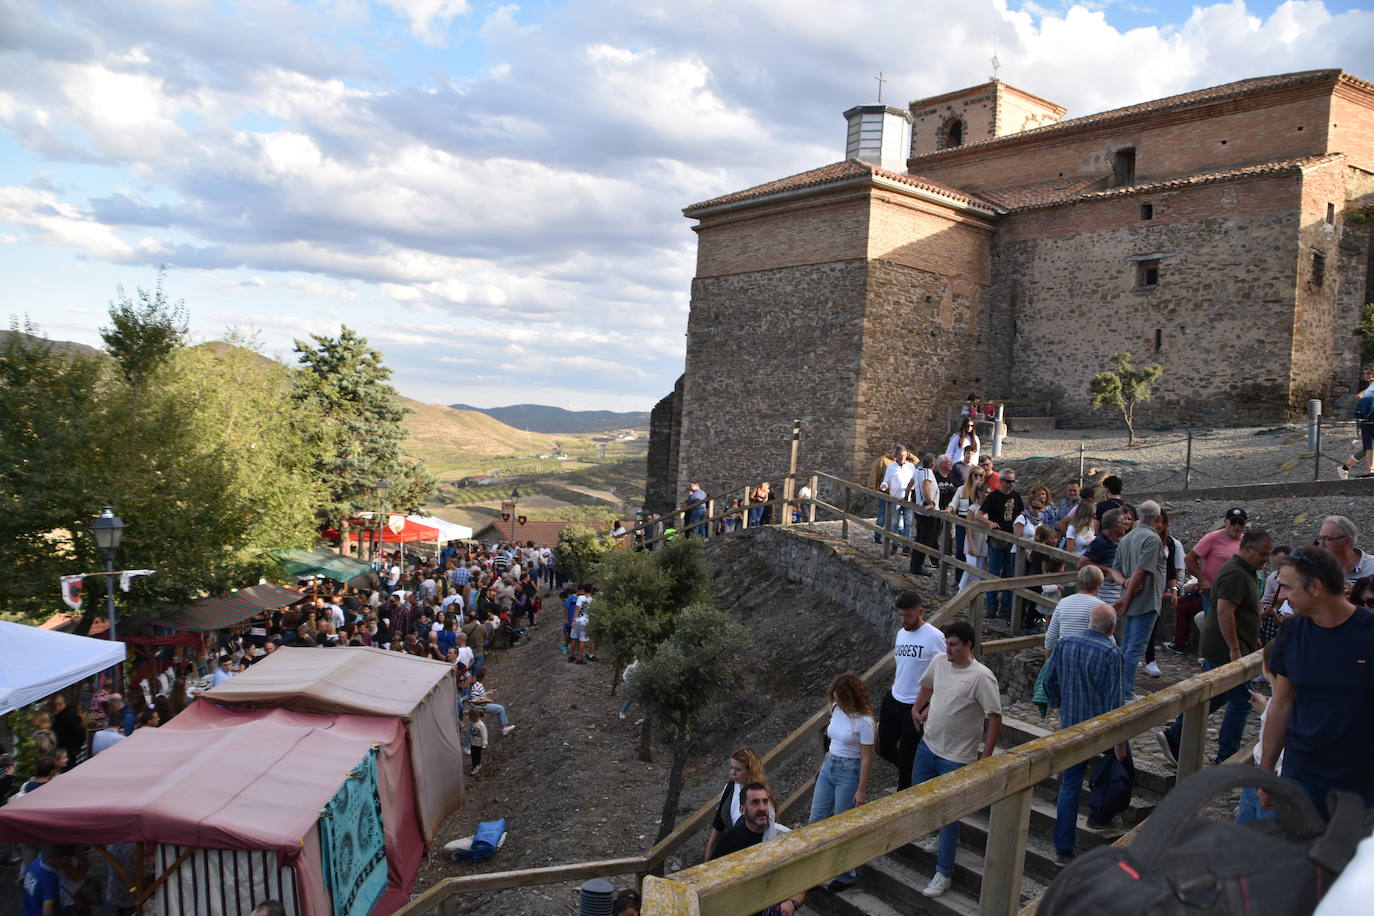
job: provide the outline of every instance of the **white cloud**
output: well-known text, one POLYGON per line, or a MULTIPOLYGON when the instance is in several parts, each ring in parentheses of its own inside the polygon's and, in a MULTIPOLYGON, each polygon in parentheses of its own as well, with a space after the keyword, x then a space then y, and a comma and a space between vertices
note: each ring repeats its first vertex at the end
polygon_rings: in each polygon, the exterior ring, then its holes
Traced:
POLYGON ((467 0, 384 0, 384 4, 410 19, 412 34, 419 40, 426 44, 435 45, 444 43, 444 34, 451 20, 470 11, 470 6, 467 0))
POLYGON ((0 0, 0 128, 42 160, 41 170, 0 172, 0 240, 67 248, 101 264, 158 264, 223 278, 205 312, 232 316, 234 296, 280 297, 300 314, 265 314, 262 324, 289 333, 330 330, 323 304, 386 345, 415 384, 433 384, 434 341, 444 341, 459 377, 501 378, 542 391, 636 392, 645 404, 667 389, 680 367, 695 242, 679 210, 686 204, 841 158, 844 108, 872 99, 878 69, 888 74, 887 98, 912 99, 983 81, 996 35, 1002 79, 1069 106, 1073 116, 1264 73, 1339 65, 1374 77, 1374 13, 1357 10, 1335 15, 1318 2, 1288 2, 1263 18, 1238 2, 1197 6, 1182 20, 1124 31, 1113 26, 1107 0, 1044 9, 1029 3, 873 1, 862 16, 837 15, 830 0, 685 0, 671 5, 579 0, 534 11, 502 5, 477 22, 467 0, 389 0, 410 31, 383 29, 361 1, 247 0, 229 8, 211 0, 148 0, 131 8, 80 0, 56 5, 0 0), (457 75, 393 76, 449 54, 457 75), (62 171, 73 163, 97 163, 121 175, 102 187, 88 174, 62 171), (397 314, 415 329, 400 334, 397 314))

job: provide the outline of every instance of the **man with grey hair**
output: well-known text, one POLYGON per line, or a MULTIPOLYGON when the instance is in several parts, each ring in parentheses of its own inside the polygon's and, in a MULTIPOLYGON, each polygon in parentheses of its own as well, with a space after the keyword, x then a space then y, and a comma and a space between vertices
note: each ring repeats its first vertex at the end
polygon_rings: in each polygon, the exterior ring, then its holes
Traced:
POLYGON ((1357 546, 1359 530, 1349 518, 1339 515, 1329 515, 1323 519, 1319 530, 1318 545, 1330 551, 1339 563, 1347 581, 1352 583, 1361 578, 1374 574, 1374 555, 1367 554, 1357 546))
MULTIPOLYGON (((1061 727, 1067 728, 1119 707, 1132 679, 1124 657, 1112 638, 1117 618, 1115 611, 1107 604, 1099 604, 1090 610, 1088 630, 1060 639, 1047 663, 1044 687, 1051 705, 1059 708, 1061 727)), ((1053 833, 1057 859, 1062 865, 1074 856, 1080 795, 1083 779, 1090 761, 1085 761, 1067 769, 1061 776, 1055 827, 1053 833)), ((1128 752, 1124 742, 1116 747, 1117 757, 1124 761, 1128 752)))
POLYGON ((1139 519, 1134 527, 1118 544, 1113 566, 1125 579, 1120 597, 1114 603, 1115 612, 1122 618, 1122 649, 1126 664, 1124 703, 1130 701, 1138 666, 1157 621, 1167 575, 1166 553, 1162 540, 1161 508, 1157 502, 1148 500, 1138 506, 1139 519))

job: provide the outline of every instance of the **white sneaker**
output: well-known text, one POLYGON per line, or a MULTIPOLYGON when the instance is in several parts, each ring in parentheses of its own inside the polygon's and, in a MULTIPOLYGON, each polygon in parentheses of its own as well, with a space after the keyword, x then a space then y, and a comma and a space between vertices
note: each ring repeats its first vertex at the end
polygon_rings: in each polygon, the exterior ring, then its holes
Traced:
POLYGON ((1145 670, 1148 675, 1155 678, 1162 676, 1161 670, 1156 662, 1152 661, 1145 665, 1145 670))
POLYGON ((1345 480, 1349 478, 1349 470, 1343 465, 1338 465, 1337 470, 1337 474, 1339 479, 1345 480))
POLYGON ((916 847, 927 853, 937 853, 939 846, 939 835, 936 833, 919 842, 916 847))
POLYGON ((504 736, 508 735, 515 730, 516 726, 512 724, 503 727, 501 731, 502 735, 504 736))
POLYGON ((922 892, 923 895, 931 898, 940 896, 947 892, 951 885, 951 878, 937 872, 926 887, 922 892))

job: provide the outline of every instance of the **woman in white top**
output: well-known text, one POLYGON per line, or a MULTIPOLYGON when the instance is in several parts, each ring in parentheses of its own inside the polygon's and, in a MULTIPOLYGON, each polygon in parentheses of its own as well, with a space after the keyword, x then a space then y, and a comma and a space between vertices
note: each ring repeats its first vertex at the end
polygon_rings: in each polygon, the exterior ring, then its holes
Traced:
MULTIPOLYGON (((753 782, 768 783, 761 757, 753 747, 742 747, 732 754, 729 763, 729 779, 724 788, 716 809, 706 847, 704 861, 711 859, 713 850, 721 835, 735 824, 742 812, 743 788, 753 782)), ((774 805, 770 800, 770 820, 775 819, 774 805)))
POLYGON ((1065 542, 1064 549, 1082 556, 1096 536, 1095 506, 1087 500, 1081 500, 1075 509, 1065 530, 1065 542))
MULTIPOLYGON (((983 530, 988 525, 979 518, 981 503, 989 490, 986 484, 981 478, 976 481, 970 501, 964 517, 976 525, 965 530, 964 551, 965 560, 969 565, 982 569, 987 569, 987 537, 983 530)), ((958 588, 963 589, 981 579, 973 573, 965 571, 958 588)))
MULTIPOLYGON (((825 733, 829 743, 828 750, 816 779, 809 824, 864 804, 871 768, 876 727, 868 691, 861 679, 850 671, 835 677, 828 689, 828 699, 833 705, 831 717, 825 733)), ((851 871, 835 877, 826 888, 833 891, 852 885, 856 879, 856 872, 851 871)))
POLYGON ((975 424, 973 418, 964 418, 958 430, 950 437, 945 454, 949 457, 952 463, 958 463, 963 460, 965 448, 971 446, 975 451, 971 462, 976 465, 979 459, 980 442, 975 430, 975 424))

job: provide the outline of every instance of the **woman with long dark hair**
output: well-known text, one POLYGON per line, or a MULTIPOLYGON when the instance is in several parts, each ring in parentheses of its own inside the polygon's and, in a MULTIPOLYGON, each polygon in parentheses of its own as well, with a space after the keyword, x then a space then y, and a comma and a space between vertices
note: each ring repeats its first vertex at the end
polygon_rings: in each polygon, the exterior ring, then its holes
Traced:
POLYGON ((966 416, 962 421, 958 430, 950 437, 945 454, 950 457, 951 462, 957 464, 963 460, 965 449, 969 447, 973 447, 974 453, 970 463, 976 465, 980 456, 980 440, 976 433, 974 419, 966 416))

